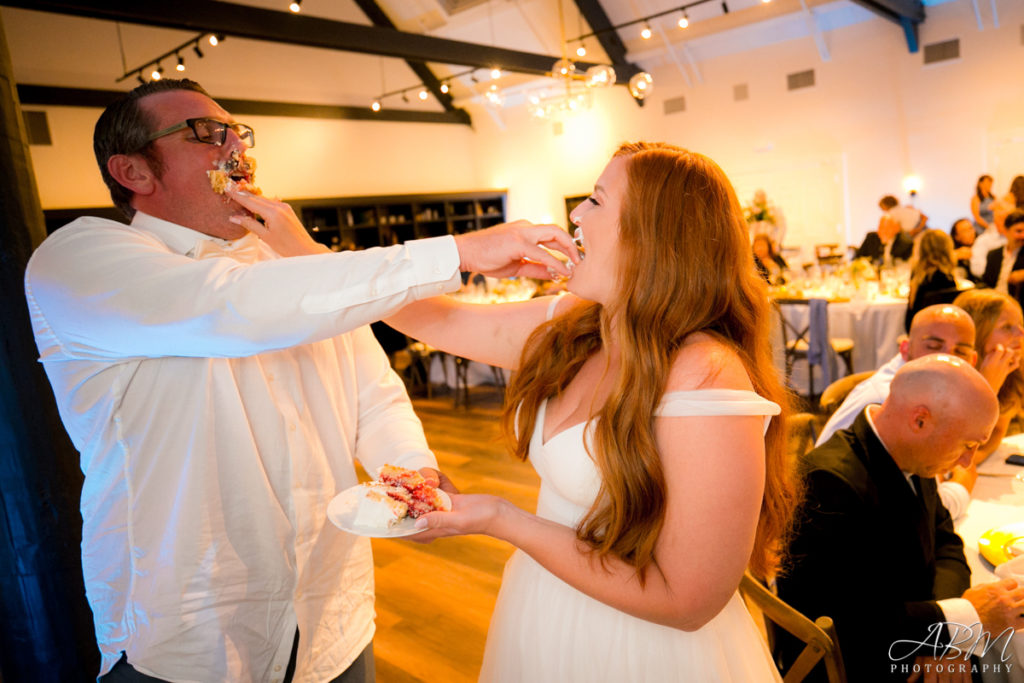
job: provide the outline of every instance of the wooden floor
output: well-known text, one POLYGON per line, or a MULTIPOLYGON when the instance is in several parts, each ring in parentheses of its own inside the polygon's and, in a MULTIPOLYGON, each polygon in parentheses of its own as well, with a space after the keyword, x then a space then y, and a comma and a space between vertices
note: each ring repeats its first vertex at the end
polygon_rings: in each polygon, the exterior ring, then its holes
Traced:
MULTIPOLYGON (((374 645, 378 681, 382 683, 433 682, 459 683, 477 681, 489 620, 499 587, 503 566, 513 549, 509 544, 481 536, 440 539, 428 545, 400 540, 374 539, 377 623, 374 645)), ((492 387, 473 387, 470 409, 453 409, 451 394, 428 399, 412 399, 442 469, 464 493, 495 493, 532 512, 535 507, 539 480, 530 465, 511 458, 501 440, 498 422, 501 404, 500 391, 492 387)))

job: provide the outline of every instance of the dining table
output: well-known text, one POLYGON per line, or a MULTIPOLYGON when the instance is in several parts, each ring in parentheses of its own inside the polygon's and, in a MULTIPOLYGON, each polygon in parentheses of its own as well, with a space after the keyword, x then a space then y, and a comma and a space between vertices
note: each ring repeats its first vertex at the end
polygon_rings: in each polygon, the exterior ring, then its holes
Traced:
MULTIPOLYGON (((1009 568, 1009 564, 1001 570, 982 555, 979 542, 993 529, 1024 527, 1024 467, 1006 462, 1008 455, 1024 452, 1024 433, 1005 438, 1000 445, 978 468, 979 476, 972 492, 972 499, 966 511, 955 522, 956 530, 964 541, 966 558, 971 570, 971 584, 976 585, 996 581, 1015 574, 1003 570, 1009 568)), ((998 634, 992 634, 992 645, 981 659, 980 672, 985 683, 1024 683, 1024 629, 998 639, 998 634)), ((1024 586, 1024 572, 1020 573, 1020 583, 1024 586)), ((1023 572, 1024 566, 1013 562, 1023 572)), ((1019 551, 1024 552, 1024 543, 1019 551)))

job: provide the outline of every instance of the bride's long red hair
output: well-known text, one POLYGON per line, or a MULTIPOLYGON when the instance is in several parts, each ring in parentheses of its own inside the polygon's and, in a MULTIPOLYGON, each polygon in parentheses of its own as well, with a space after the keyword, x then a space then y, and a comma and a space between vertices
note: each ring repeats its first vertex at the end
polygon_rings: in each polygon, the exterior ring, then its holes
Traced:
MULTIPOLYGON (((617 150, 615 157, 628 157, 626 190, 619 220, 619 291, 613 305, 584 302, 536 329, 525 346, 519 366, 508 387, 503 426, 516 457, 526 459, 540 402, 563 391, 589 356, 605 345, 621 349, 621 369, 606 401, 597 409, 590 453, 601 474, 602 485, 594 503, 577 528, 577 536, 601 556, 615 556, 635 566, 641 582, 655 559, 654 550, 665 516, 666 485, 653 427, 653 415, 663 395, 674 357, 689 334, 704 331, 730 346, 743 362, 756 393, 782 406, 783 414, 771 420, 765 440, 766 481, 750 568, 759 577, 772 577, 780 562, 784 541, 799 494, 798 479, 785 454, 784 427, 789 403, 774 366, 770 345, 770 305, 766 286, 754 268, 745 222, 733 188, 720 168, 709 158, 668 144, 626 143, 617 150), (608 321, 614 316, 620 322, 612 328, 608 321)), ((713 458, 715 454, 692 454, 692 457, 713 458)))

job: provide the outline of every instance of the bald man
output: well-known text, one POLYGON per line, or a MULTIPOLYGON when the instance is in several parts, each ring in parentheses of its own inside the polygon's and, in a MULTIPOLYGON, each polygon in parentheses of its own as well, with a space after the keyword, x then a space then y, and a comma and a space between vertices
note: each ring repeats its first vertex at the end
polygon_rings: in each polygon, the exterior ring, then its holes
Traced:
POLYGON ((890 385, 896 372, 908 361, 931 354, 940 353, 957 356, 974 366, 977 356, 975 348, 975 326, 969 314, 961 308, 947 303, 927 307, 919 311, 912 320, 908 337, 900 342, 899 353, 868 378, 855 387, 827 422, 815 444, 820 446, 830 439, 835 432, 850 426, 865 407, 871 404, 881 404, 889 394, 890 385))
MULTIPOLYGON (((804 462, 807 492, 789 549, 791 565, 778 582, 779 596, 811 619, 824 615, 832 616, 850 681, 906 680, 915 665, 937 667, 934 656, 951 655, 941 665, 959 667, 952 680, 969 680, 971 646, 984 630, 995 639, 1008 628, 1024 627, 1024 590, 1011 580, 970 588, 970 571, 948 513, 938 500, 934 476, 958 464, 966 466, 990 433, 998 416, 998 401, 985 379, 964 359, 938 353, 909 361, 896 372, 884 404, 868 406, 849 430, 843 430, 809 454, 804 462), (951 638, 966 652, 942 651, 951 638), (971 633, 967 627, 981 622, 971 633)), ((787 665, 793 662, 799 643, 781 640, 778 652, 787 665)))

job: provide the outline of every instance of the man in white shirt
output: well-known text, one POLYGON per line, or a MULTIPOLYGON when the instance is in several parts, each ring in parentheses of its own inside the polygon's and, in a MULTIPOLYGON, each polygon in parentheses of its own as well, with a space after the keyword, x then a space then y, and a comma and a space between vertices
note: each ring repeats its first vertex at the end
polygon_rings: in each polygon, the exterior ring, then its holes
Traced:
POLYGON ((902 231, 906 233, 912 238, 925 229, 927 222, 927 216, 913 206, 899 204, 898 200, 894 196, 888 195, 880 199, 879 206, 883 212, 898 222, 902 231))
MULTIPOLYGON (((1006 638, 1004 630, 1024 627, 1024 594, 1012 579, 970 587, 970 570, 948 512, 938 501, 934 476, 956 465, 969 465, 979 445, 987 439, 998 417, 998 400, 986 380, 963 359, 935 353, 906 363, 895 375, 889 395, 881 406, 869 406, 850 428, 808 454, 804 460, 807 489, 789 550, 790 564, 778 579, 779 596, 811 619, 827 614, 834 620, 850 681, 906 681, 916 665, 932 674, 940 663, 951 680, 970 680, 972 652, 962 652, 986 633, 991 639, 1006 638)), ((779 645, 783 659, 791 664, 798 649, 782 638, 779 645)))
MULTIPOLYGON (((206 173, 225 164, 243 186, 253 180, 244 152, 255 143, 253 129, 236 122, 194 82, 166 80, 141 86, 106 110, 95 127, 94 149, 114 202, 133 218, 131 225, 84 217, 55 232, 37 250, 26 269, 26 292, 41 361, 52 384, 64 424, 82 457, 83 573, 102 657, 101 680, 373 681, 373 566, 368 539, 348 535, 327 522, 326 507, 335 494, 357 483, 356 459, 371 473, 386 462, 416 469, 437 481, 436 464, 404 389, 367 325, 413 300, 458 289, 460 269, 495 274, 567 274, 567 268, 537 245, 544 244, 577 257, 566 234, 555 226, 504 225, 488 231, 419 241, 382 249, 284 259, 242 225, 250 222, 235 190, 216 195, 206 173)), ((261 197, 260 231, 302 230, 288 205, 261 197)))
POLYGON ((1015 298, 1019 301, 1024 300, 1024 232, 1024 210, 1017 209, 1006 215, 1002 222, 1006 242, 1004 246, 990 250, 987 256, 986 265, 982 279, 989 287, 1015 298))

